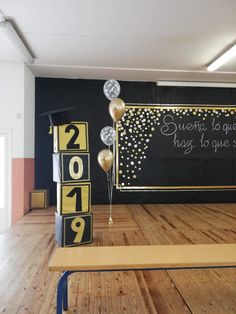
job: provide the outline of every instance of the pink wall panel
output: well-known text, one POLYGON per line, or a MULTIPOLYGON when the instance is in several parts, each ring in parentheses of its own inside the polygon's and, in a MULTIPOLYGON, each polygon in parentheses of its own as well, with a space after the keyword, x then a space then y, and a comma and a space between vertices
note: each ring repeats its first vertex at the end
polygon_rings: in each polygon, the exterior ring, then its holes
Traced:
POLYGON ((29 208, 30 208, 29 197, 30 196, 29 193, 34 187, 34 158, 24 158, 24 213, 28 212, 29 208))
POLYGON ((34 158, 13 158, 12 161, 12 224, 16 223, 29 209, 29 193, 34 187, 34 158))

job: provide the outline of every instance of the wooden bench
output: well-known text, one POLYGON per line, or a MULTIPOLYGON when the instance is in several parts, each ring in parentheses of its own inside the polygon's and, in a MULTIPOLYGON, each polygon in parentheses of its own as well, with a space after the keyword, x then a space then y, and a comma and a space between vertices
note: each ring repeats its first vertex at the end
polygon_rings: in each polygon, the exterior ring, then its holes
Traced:
POLYGON ((68 285, 67 280, 68 276, 74 272, 90 272, 113 271, 155 270, 189 269, 202 268, 225 268, 236 267, 236 244, 208 244, 206 245, 167 245, 145 246, 121 246, 99 247, 58 248, 51 260, 49 266, 49 271, 61 271, 63 272, 58 282, 57 295, 57 314, 61 314, 63 309, 68 310, 68 285))

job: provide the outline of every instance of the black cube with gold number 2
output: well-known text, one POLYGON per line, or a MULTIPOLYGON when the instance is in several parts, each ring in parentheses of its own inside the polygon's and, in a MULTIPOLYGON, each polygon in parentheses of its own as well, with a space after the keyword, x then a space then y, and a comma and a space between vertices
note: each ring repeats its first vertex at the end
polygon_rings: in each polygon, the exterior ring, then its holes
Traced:
POLYGON ((55 224, 56 240, 59 245, 64 246, 75 246, 92 242, 93 228, 93 217, 91 212, 91 194, 90 171, 90 162, 88 138, 88 126, 86 122, 72 122, 74 123, 57 126, 53 128, 54 140, 53 169, 53 181, 57 183, 57 213, 55 213, 55 224))

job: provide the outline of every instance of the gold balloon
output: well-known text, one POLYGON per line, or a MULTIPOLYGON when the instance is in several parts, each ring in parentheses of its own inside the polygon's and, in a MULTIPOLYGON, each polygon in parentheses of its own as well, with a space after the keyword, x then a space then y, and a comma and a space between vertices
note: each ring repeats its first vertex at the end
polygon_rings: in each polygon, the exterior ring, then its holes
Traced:
POLYGON ((110 150, 106 149, 104 149, 100 151, 97 158, 99 164, 104 171, 107 172, 110 170, 113 164, 113 154, 110 150))
POLYGON ((124 114, 125 112, 126 106, 123 100, 119 98, 116 98, 112 100, 109 105, 109 112, 114 122, 116 122, 120 120, 124 114))

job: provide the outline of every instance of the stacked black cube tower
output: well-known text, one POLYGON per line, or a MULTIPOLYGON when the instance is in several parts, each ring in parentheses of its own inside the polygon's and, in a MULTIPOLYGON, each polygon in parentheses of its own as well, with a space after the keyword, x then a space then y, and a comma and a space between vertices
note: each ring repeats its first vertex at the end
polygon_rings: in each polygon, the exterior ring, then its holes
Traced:
POLYGON ((93 219, 91 211, 91 197, 90 166, 89 144, 88 135, 88 124, 85 122, 74 122, 72 123, 53 127, 54 144, 53 165, 53 181, 57 183, 57 212, 55 213, 56 233, 56 240, 60 246, 75 246, 92 242, 93 219))

